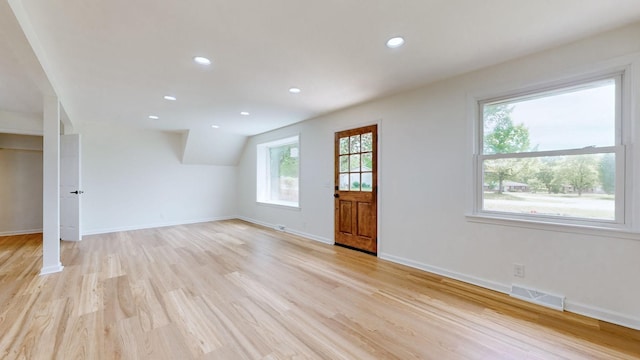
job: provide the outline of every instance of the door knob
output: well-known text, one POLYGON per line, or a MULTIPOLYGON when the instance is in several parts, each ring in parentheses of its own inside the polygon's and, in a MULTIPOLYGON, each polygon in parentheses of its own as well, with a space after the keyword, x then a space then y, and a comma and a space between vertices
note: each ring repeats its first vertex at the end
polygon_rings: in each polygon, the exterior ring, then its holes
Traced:
POLYGON ((334 196, 334 198, 339 198, 339 194, 337 193, 335 193, 334 196))

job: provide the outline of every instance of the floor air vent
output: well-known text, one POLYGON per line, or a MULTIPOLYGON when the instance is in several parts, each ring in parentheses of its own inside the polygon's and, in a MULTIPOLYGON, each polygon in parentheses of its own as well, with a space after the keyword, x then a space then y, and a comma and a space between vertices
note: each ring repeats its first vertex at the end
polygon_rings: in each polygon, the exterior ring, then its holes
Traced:
POLYGON ((563 311, 564 309, 564 296, 554 295, 517 285, 512 285, 510 296, 524 300, 530 302, 555 309, 563 311))

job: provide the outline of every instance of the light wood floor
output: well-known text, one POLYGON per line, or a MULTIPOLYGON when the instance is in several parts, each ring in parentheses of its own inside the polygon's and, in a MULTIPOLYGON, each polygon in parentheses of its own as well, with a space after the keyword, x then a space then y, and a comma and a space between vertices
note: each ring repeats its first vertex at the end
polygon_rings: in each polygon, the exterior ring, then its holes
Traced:
POLYGON ((322 244, 238 221, 217 222, 89 236, 79 243, 62 243, 63 273, 38 277, 41 264, 41 235, 0 237, 0 359, 279 359, 283 358, 348 359, 640 359, 640 331, 635 331, 569 313, 562 313, 519 302, 507 296, 391 263, 347 249, 322 244))

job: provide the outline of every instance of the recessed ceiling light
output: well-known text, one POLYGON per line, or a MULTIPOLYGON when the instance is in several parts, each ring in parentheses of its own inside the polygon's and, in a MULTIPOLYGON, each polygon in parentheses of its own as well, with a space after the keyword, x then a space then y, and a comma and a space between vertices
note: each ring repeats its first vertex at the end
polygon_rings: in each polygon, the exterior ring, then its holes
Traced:
POLYGON ((400 37, 395 37, 390 39, 389 39, 386 44, 387 47, 390 48, 397 48, 403 45, 404 45, 405 41, 404 38, 400 37))
POLYGON ((249 112, 243 111, 239 113, 241 114, 239 115, 248 116, 251 114, 249 112))
POLYGON ((166 100, 172 101, 176 101, 177 99, 176 97, 168 95, 165 95, 163 98, 166 100))
POLYGON ((293 87, 288 90, 288 91, 293 94, 297 94, 301 92, 301 89, 299 88, 293 87))
POLYGON ((216 129, 220 127, 219 125, 211 125, 212 128, 216 129))
POLYGON ((149 115, 148 117, 149 119, 158 120, 159 118, 158 116, 154 115, 149 115))
POLYGON ((194 62, 195 62, 201 65, 209 65, 211 64, 211 60, 205 57, 200 56, 196 56, 193 58, 194 62))

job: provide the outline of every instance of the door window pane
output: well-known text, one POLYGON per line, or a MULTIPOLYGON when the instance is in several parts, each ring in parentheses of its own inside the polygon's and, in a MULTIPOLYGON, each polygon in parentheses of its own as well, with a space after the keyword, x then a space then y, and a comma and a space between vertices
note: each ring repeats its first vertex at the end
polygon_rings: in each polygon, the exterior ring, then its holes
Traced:
POLYGON ((339 157, 340 164, 340 168, 339 172, 343 173, 344 172, 349 172, 349 156, 347 155, 343 155, 339 157))
POLYGON ((350 171, 352 172, 356 172, 360 171, 360 155, 358 154, 353 154, 355 155, 350 155, 350 171))
POLYGON ((372 190, 372 184, 373 182, 372 173, 362 173, 361 176, 361 189, 364 193, 364 191, 371 192, 372 190))
POLYGON ((360 135, 355 135, 350 137, 350 152, 353 153, 359 153, 360 151, 360 135))
POLYGON ((362 167, 362 171, 372 171, 373 167, 372 160, 372 153, 370 152, 368 153, 363 153, 361 156, 362 167))
POLYGON ((349 189, 349 174, 340 174, 339 177, 339 189, 344 191, 348 191, 349 189))
POLYGON ((360 173, 351 173, 350 176, 350 190, 353 191, 360 191, 360 173))

